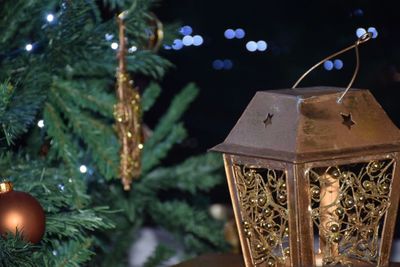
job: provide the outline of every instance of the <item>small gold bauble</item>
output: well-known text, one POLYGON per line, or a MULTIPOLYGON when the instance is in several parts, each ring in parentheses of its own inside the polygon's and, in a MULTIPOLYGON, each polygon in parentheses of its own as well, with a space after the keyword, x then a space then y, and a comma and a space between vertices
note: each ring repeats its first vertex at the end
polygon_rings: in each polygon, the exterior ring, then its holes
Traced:
POLYGON ((332 224, 330 227, 330 231, 334 233, 337 233, 340 229, 339 225, 337 224, 332 224))
POLYGON ((339 243, 341 239, 341 235, 337 234, 334 234, 331 239, 333 241, 331 242, 338 243, 339 243))
POLYGON ((335 214, 340 217, 342 217, 344 214, 344 209, 340 207, 339 207, 335 210, 335 214))
POLYGON ((335 169, 332 173, 332 175, 334 178, 338 178, 340 175, 340 173, 336 170, 335 169))

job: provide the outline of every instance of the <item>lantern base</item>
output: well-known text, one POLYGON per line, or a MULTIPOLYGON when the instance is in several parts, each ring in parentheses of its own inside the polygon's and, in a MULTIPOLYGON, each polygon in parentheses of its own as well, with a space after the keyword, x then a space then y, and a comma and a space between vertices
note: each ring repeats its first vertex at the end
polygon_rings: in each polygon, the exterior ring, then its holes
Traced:
MULTIPOLYGON (((205 267, 203 266, 212 267, 219 267, 223 266, 232 267, 245 267, 242 256, 241 254, 225 253, 216 253, 214 254, 206 254, 185 262, 175 265, 175 267, 205 267)), ((391 263, 389 267, 400 267, 400 263, 391 263)), ((354 266, 375 266, 373 265, 357 265, 356 262, 354 266)))

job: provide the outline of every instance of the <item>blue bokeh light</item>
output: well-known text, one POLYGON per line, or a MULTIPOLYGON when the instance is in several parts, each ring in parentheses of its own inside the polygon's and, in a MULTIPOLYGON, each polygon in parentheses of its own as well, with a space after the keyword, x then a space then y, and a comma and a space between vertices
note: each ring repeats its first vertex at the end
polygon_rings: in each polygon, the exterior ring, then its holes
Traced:
POLYGON ((354 11, 354 15, 357 16, 363 16, 364 14, 363 10, 359 8, 355 10, 354 11))
POLYGON ((105 38, 107 41, 111 41, 114 37, 114 35, 112 34, 107 33, 105 34, 105 38))
POLYGON ((186 25, 182 27, 181 28, 179 32, 182 33, 180 34, 187 36, 185 35, 189 35, 192 34, 193 30, 191 26, 186 25))
POLYGON ((365 34, 366 34, 367 31, 363 28, 358 28, 356 31, 356 36, 359 38, 365 34))
POLYGON ((332 61, 331 60, 327 60, 326 62, 325 60, 323 67, 324 65, 325 70, 330 71, 333 69, 334 65, 332 61))
POLYGON ((164 45, 164 49, 166 50, 170 50, 173 48, 169 45, 164 45))
POLYGON ((377 38, 378 34, 378 32, 375 27, 369 27, 367 31, 372 34, 372 38, 374 39, 377 38))
POLYGON ((172 47, 174 50, 178 50, 182 49, 183 45, 183 44, 182 40, 178 39, 175 39, 172 45, 172 47))
POLYGON ((247 41, 246 48, 247 50, 251 52, 255 52, 256 51, 258 47, 256 42, 254 41, 249 41, 248 43, 247 41))
POLYGON ((343 61, 339 59, 335 59, 333 63, 335 69, 339 70, 343 68, 343 61))
POLYGON ((235 31, 232 29, 227 29, 224 33, 225 38, 230 39, 236 38, 235 37, 235 31))
POLYGON ((235 36, 237 39, 241 39, 245 37, 245 31, 243 29, 239 28, 235 30, 235 36))
POLYGON ((188 46, 194 45, 193 44, 194 41, 192 36, 188 35, 187 35, 183 37, 182 41, 183 45, 188 46))
POLYGON ((233 64, 232 60, 228 59, 226 59, 223 61, 224 69, 229 70, 233 68, 233 64))
POLYGON ((257 42, 257 49, 260 51, 266 51, 268 47, 268 44, 263 40, 261 40, 257 42))
POLYGON ((204 41, 202 36, 200 35, 196 35, 194 36, 193 37, 193 44, 194 46, 198 46, 202 45, 204 41))
POLYGON ((216 70, 220 70, 224 68, 224 62, 222 60, 216 59, 218 60, 214 60, 212 64, 213 68, 216 70))

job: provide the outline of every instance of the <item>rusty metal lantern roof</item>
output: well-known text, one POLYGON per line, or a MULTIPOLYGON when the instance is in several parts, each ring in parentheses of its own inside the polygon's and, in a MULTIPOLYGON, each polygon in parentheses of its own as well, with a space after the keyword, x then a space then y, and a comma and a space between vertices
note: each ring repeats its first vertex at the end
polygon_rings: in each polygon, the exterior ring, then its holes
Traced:
POLYGON ((336 102, 345 88, 327 87, 313 87, 310 88, 287 89, 257 92, 236 124, 224 142, 216 146, 211 150, 225 153, 264 158, 280 160, 297 163, 327 159, 348 157, 383 152, 400 151, 400 131, 392 122, 385 112, 368 90, 351 89, 343 99, 341 103, 336 102))

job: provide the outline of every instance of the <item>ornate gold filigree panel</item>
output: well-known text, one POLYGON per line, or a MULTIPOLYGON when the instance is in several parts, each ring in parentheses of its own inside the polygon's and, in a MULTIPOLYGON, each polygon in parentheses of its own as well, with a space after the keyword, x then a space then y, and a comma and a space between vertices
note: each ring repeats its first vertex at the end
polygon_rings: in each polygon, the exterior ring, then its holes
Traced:
POLYGON ((307 173, 310 183, 310 187, 312 211, 312 218, 319 233, 320 256, 324 265, 334 265, 338 264, 351 265, 351 259, 361 260, 375 265, 379 255, 379 238, 384 221, 384 217, 390 204, 389 197, 394 169, 394 159, 388 159, 347 165, 343 165, 320 168, 312 168, 307 173))
POLYGON ((288 218, 287 199, 286 176, 285 171, 262 168, 239 165, 233 165, 238 194, 243 230, 246 236, 249 249, 254 265, 259 265, 264 263, 268 266, 277 266, 286 262, 289 258, 289 237, 288 218))

